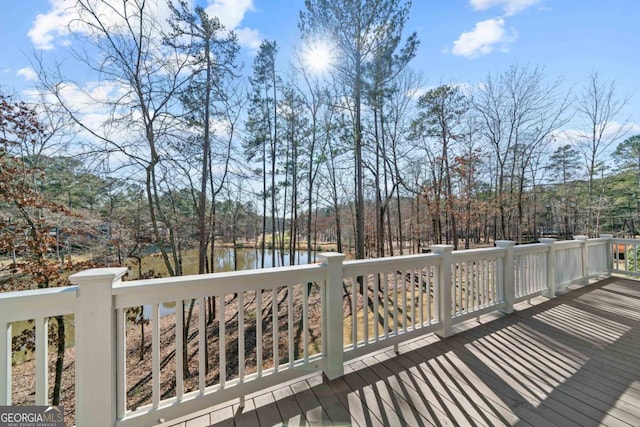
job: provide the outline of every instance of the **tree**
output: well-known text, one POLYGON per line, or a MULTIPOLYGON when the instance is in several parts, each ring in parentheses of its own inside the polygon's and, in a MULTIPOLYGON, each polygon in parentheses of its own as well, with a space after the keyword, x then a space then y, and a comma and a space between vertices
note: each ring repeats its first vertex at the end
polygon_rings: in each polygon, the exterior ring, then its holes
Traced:
POLYGON ((562 222, 564 229, 564 235, 567 240, 571 238, 572 232, 569 221, 570 208, 572 203, 576 201, 571 201, 571 193, 569 185, 572 178, 576 176, 575 172, 578 170, 580 161, 580 153, 570 145, 566 144, 557 148, 550 157, 547 168, 556 179, 554 182, 558 183, 561 187, 559 192, 561 205, 562 217, 562 222))
MULTIPOLYGON (((423 86, 423 79, 421 75, 407 68, 397 74, 393 79, 385 99, 383 114, 381 118, 384 124, 381 128, 383 134, 381 151, 384 158, 384 171, 388 170, 391 181, 391 187, 395 189, 396 205, 395 217, 397 221, 397 237, 399 244, 399 253, 403 254, 403 246, 405 238, 404 223, 405 216, 402 207, 403 195, 401 189, 407 188, 407 178, 403 172, 408 163, 414 162, 411 155, 413 148, 407 144, 411 130, 411 119, 414 113, 415 103, 413 96, 417 88, 423 86)), ((391 206, 387 210, 387 224, 389 231, 389 239, 392 240, 391 223, 391 206)), ((389 241, 390 254, 393 253, 393 242, 389 241)), ((388 201, 393 196, 393 192, 386 194, 388 201)), ((385 192, 389 187, 385 174, 385 192)))
POLYGON ((246 125, 249 136, 245 141, 245 152, 248 159, 259 159, 262 163, 262 168, 257 172, 262 176, 263 224, 261 248, 262 257, 261 265, 264 269, 266 236, 267 201, 270 194, 271 232, 271 248, 272 260, 275 264, 276 226, 276 165, 278 150, 278 92, 280 84, 280 78, 276 73, 275 64, 278 48, 275 41, 264 40, 261 44, 253 65, 253 75, 250 79, 252 87, 248 117, 246 125), (270 161, 268 174, 267 171, 267 159, 270 161))
POLYGON ((526 173, 539 152, 545 149, 552 135, 568 121, 567 111, 570 105, 569 93, 562 93, 560 78, 547 84, 544 70, 539 67, 532 68, 513 66, 504 72, 488 76, 473 98, 473 107, 480 121, 480 132, 490 145, 496 162, 495 185, 495 223, 494 238, 510 239, 521 242, 523 234, 524 204, 526 173))
POLYGON ((621 170, 634 170, 636 175, 638 188, 640 192, 640 134, 629 137, 617 146, 613 154, 620 166, 621 170))
MULTIPOLYGON (((18 102, 0 93, 0 213, 0 251, 20 254, 20 263, 14 256, 11 268, 13 273, 2 285, 3 290, 31 289, 35 284, 39 289, 60 286, 67 283, 62 274, 63 268, 48 255, 57 243, 51 232, 58 229, 58 217, 73 215, 64 206, 50 202, 38 189, 35 183, 43 177, 41 171, 25 162, 17 153, 24 153, 24 146, 32 146, 47 136, 35 110, 22 102, 18 102)), ((57 406, 60 402, 65 346, 65 321, 63 316, 55 316, 57 332, 54 337, 57 353, 52 404, 57 406)))
POLYGON ((100 76, 100 85, 112 96, 98 99, 86 90, 78 88, 92 103, 93 108, 107 110, 107 117, 101 122, 85 118, 80 110, 66 97, 67 91, 76 86, 62 77, 60 67, 48 73, 43 63, 39 63, 39 76, 42 84, 79 127, 88 133, 84 150, 101 157, 108 169, 127 170, 130 176, 136 177, 138 173, 142 174, 152 230, 164 263, 170 275, 181 275, 179 252, 172 231, 173 225, 161 205, 161 187, 163 162, 169 157, 171 137, 180 122, 175 118, 180 104, 178 94, 191 80, 192 75, 189 71, 192 57, 181 54, 163 43, 165 38, 158 36, 158 28, 162 26, 157 17, 160 4, 142 0, 98 1, 80 0, 74 3, 78 16, 72 27, 79 41, 88 45, 87 50, 70 52, 86 67, 100 76), (121 163, 111 164, 111 156, 116 152, 121 163), (161 230, 164 225, 170 230, 168 242, 161 230), (171 249, 171 255, 166 251, 167 243, 171 249))
MULTIPOLYGON (((299 27, 303 38, 310 39, 323 36, 331 42, 341 60, 335 65, 336 78, 344 87, 349 98, 352 112, 352 134, 355 168, 355 210, 356 258, 360 259, 365 257, 365 218, 362 117, 362 107, 367 66, 385 46, 397 46, 407 20, 411 3, 400 0, 356 0, 347 2, 336 0, 305 0, 305 10, 300 13, 299 27)), ((409 50, 415 46, 416 35, 412 33, 400 55, 408 54, 409 50)))
POLYGON ((429 90, 418 99, 418 116, 413 123, 418 135, 432 139, 440 145, 438 151, 432 156, 433 164, 433 181, 435 204, 434 216, 438 226, 434 233, 437 237, 436 242, 441 243, 442 229, 440 225, 440 199, 444 193, 446 209, 446 222, 450 223, 450 231, 447 229, 447 244, 452 236, 454 248, 458 249, 458 233, 451 172, 452 167, 451 163, 452 147, 453 143, 463 137, 461 128, 464 116, 469 108, 468 101, 457 86, 445 85, 429 90))
MULTIPOLYGON (((202 130, 201 141, 201 166, 200 189, 196 208, 198 212, 198 246, 199 250, 198 273, 203 275, 206 271, 209 223, 207 219, 207 197, 210 177, 212 150, 212 124, 214 120, 224 118, 223 108, 227 106, 228 94, 225 90, 225 83, 227 79, 238 77, 238 67, 236 60, 239 49, 237 38, 233 32, 227 32, 217 17, 211 17, 198 5, 192 13, 186 2, 180 1, 179 7, 170 3, 172 14, 170 21, 173 30, 166 38, 166 43, 193 58, 191 66, 194 68, 193 77, 180 96, 188 112, 189 124, 202 130), (217 104, 222 104, 222 108, 216 108, 217 104)), ((223 160, 223 178, 218 188, 211 191, 219 192, 223 185, 230 159, 228 155, 223 160)))
MULTIPOLYGON (((640 134, 629 137, 617 146, 613 154, 614 157, 617 161, 622 171, 632 171, 635 173, 636 181, 636 187, 635 192, 631 193, 635 195, 635 207, 636 221, 638 221, 640 214, 640 200, 637 199, 640 197, 640 134)), ((631 229, 635 232, 635 227, 632 220, 631 229)), ((635 233, 632 234, 635 238, 635 233)))
MULTIPOLYGON (((308 117, 308 136, 305 143, 302 147, 302 167, 306 183, 307 210, 306 215, 306 235, 307 257, 308 262, 312 263, 312 227, 314 212, 314 191, 317 195, 316 183, 323 163, 327 158, 321 154, 326 150, 327 140, 331 138, 331 130, 335 107, 332 102, 329 91, 323 87, 319 80, 314 78, 307 71, 305 67, 301 65, 296 69, 302 78, 303 84, 294 85, 302 103, 302 107, 308 117)), ((298 62, 303 63, 302 58, 298 57, 298 62)), ((339 241, 337 246, 342 247, 339 241)))
POLYGON ((587 217, 585 228, 585 232, 590 235, 598 235, 600 226, 600 210, 602 203, 602 197, 599 197, 597 203, 594 199, 596 194, 595 179, 599 173, 603 171, 605 154, 609 149, 626 131, 626 126, 617 121, 629 98, 619 98, 614 82, 604 83, 596 72, 589 76, 588 81, 577 100, 577 116, 582 122, 582 128, 575 137, 575 145, 582 155, 588 176, 587 217), (596 207, 597 217, 594 225, 594 206, 596 207))

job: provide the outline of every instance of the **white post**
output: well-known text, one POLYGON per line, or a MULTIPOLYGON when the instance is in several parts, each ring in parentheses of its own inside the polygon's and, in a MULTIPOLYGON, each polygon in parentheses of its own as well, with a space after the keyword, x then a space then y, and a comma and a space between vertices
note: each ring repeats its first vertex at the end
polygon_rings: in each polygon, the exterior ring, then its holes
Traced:
POLYGON ((556 238, 539 238, 540 243, 546 245, 548 249, 547 252, 547 279, 548 287, 547 291, 542 294, 549 298, 556 298, 556 255, 555 246, 556 238))
POLYGON ((611 277, 613 272, 613 259, 612 242, 613 234, 601 234, 599 238, 607 239, 606 246, 606 253, 607 273, 607 277, 611 277))
POLYGON ((6 322, 8 323, 0 323, 0 406, 10 406, 12 402, 12 323, 6 322))
POLYGON ((443 257, 439 268, 438 281, 437 316, 438 320, 442 328, 435 333, 440 337, 445 338, 452 335, 452 288, 452 256, 453 246, 449 245, 432 245, 432 252, 443 257))
POLYGON ((48 394, 48 364, 48 354, 49 350, 48 341, 48 318, 39 317, 35 319, 36 333, 35 349, 36 357, 36 405, 42 405, 47 406, 49 401, 48 394))
POLYGON ((345 254, 335 253, 321 253, 317 255, 326 269, 326 282, 322 292, 323 312, 323 333, 325 338, 324 359, 324 373, 329 380, 335 379, 344 375, 344 349, 343 326, 344 319, 343 302, 343 270, 342 265, 345 258, 345 254))
POLYGON ((588 236, 579 235, 574 237, 575 240, 580 242, 581 246, 581 255, 582 271, 581 273, 582 277, 581 281, 583 285, 588 285, 589 280, 588 265, 588 250, 587 246, 588 236))
POLYGON ((506 251, 502 260, 502 275, 497 279, 501 281, 499 284, 499 290, 501 291, 504 302, 504 306, 501 312, 507 314, 513 313, 513 308, 515 296, 514 262, 514 249, 515 242, 508 240, 497 240, 495 242, 496 246, 506 251))
POLYGON ((75 386, 76 406, 76 425, 81 426, 104 427, 116 425, 116 338, 115 316, 113 304, 112 287, 120 282, 123 275, 127 272, 127 268, 102 268, 86 270, 68 277, 72 284, 78 285, 77 298, 77 307, 75 315, 75 368, 76 382, 75 386))

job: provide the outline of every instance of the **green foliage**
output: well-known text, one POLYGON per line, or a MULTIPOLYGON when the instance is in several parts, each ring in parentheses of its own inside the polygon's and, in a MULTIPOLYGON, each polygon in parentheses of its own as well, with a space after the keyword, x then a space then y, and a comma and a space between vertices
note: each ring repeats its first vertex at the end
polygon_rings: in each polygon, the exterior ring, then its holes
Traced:
POLYGON ((635 247, 637 246, 630 245, 625 254, 625 262, 627 267, 627 271, 634 272, 640 272, 640 247, 635 247))

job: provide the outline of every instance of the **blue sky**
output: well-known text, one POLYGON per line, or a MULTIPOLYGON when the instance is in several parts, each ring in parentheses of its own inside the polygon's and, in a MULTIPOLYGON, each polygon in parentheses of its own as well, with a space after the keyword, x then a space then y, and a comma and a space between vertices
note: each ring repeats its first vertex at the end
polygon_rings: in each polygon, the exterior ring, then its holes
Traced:
MULTIPOLYGON (((566 86, 579 90, 593 71, 597 71, 605 81, 615 80, 620 96, 629 95, 631 99, 625 111, 631 122, 640 124, 640 93, 638 84, 640 71, 640 33, 637 22, 640 18, 640 0, 414 0, 407 31, 417 31, 422 44, 411 67, 422 72, 432 86, 444 81, 479 83, 487 74, 502 71, 513 64, 543 65, 550 78, 565 76, 566 86)), ((69 18, 63 8, 73 0, 30 0, 22 2, 0 1, 0 86, 5 90, 21 92, 33 86, 29 69, 34 52, 42 53, 45 59, 65 59, 66 23, 69 18)), ((304 6, 304 0, 197 0, 221 18, 222 22, 239 34, 243 49, 245 69, 249 71, 254 51, 262 38, 276 39, 281 46, 282 64, 289 57, 296 38, 298 13, 304 6)), ((80 75, 75 78, 91 80, 91 76, 80 75)))

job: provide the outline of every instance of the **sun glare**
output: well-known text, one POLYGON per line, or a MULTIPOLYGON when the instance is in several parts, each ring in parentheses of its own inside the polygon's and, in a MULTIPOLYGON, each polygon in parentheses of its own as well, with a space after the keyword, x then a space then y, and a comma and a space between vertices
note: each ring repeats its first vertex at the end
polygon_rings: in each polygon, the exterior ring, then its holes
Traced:
POLYGON ((322 74, 328 71, 332 66, 334 58, 330 45, 327 42, 317 41, 309 44, 306 48, 303 54, 303 58, 306 69, 315 74, 322 74))

